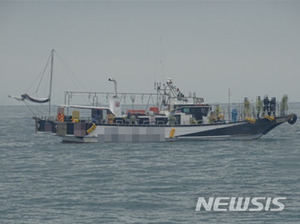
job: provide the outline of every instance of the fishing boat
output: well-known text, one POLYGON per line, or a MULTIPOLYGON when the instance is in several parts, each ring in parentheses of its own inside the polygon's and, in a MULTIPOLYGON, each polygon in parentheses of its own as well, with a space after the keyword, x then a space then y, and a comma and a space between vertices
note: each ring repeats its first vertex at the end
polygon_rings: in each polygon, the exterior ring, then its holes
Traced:
POLYGON ((271 102, 265 98, 264 102, 258 99, 256 109, 251 106, 246 97, 243 104, 235 105, 215 105, 205 103, 203 98, 196 96, 196 93, 184 95, 179 88, 174 85, 173 80, 169 78, 163 83, 154 82, 154 93, 135 93, 129 92, 121 93, 117 92, 117 81, 111 77, 107 81, 114 84, 114 92, 92 92, 66 91, 63 105, 58 106, 56 116, 51 116, 51 95, 53 71, 53 58, 54 50, 51 51, 51 70, 49 92, 48 98, 34 98, 25 93, 20 97, 12 97, 20 101, 29 101, 40 104, 48 103, 49 107, 48 116, 34 116, 35 124, 35 131, 41 133, 50 133, 61 138, 63 142, 81 143, 94 142, 157 142, 187 140, 225 140, 229 139, 244 140, 258 139, 269 132, 274 128, 286 122, 293 125, 297 119, 297 114, 287 112, 287 96, 284 96, 280 104, 276 104, 276 99, 272 98, 271 102), (86 103, 74 103, 75 96, 82 96, 87 98, 86 103), (147 103, 136 105, 136 98, 146 99, 147 103), (131 106, 125 103, 129 96, 131 106), (99 101, 99 99, 106 99, 108 103, 99 101), (276 116, 278 110, 280 115, 276 116))

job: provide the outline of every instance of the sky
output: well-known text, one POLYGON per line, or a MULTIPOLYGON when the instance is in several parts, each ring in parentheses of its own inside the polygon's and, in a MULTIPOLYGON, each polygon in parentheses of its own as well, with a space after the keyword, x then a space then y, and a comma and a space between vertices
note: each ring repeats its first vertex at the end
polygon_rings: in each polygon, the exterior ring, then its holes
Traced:
MULTIPOLYGON (((196 92, 198 96, 203 97, 207 103, 228 102, 228 89, 230 88, 232 102, 241 102, 246 96, 254 100, 256 96, 277 96, 279 101, 283 94, 288 94, 290 102, 300 102, 300 1, 125 1, 21 1, 0 1, 0 105, 17 105, 21 103, 8 98, 7 95, 19 95, 28 91, 34 92, 37 86, 36 79, 44 68, 51 50, 55 49, 60 59, 54 58, 53 102, 57 104, 63 103, 63 91, 69 90, 94 91, 113 91, 113 84, 108 82, 108 78, 116 78, 119 92, 153 92, 154 81, 162 82, 167 78, 172 78, 175 84, 183 93, 196 92), (72 72, 65 71, 66 64, 72 72)), ((39 91, 40 97, 47 97, 47 79, 39 91)))

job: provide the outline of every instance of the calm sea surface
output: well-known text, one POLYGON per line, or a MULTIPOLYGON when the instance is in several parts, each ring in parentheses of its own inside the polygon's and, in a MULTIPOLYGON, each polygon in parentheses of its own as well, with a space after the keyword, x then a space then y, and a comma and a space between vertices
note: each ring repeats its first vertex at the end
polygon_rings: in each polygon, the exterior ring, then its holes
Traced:
MULTIPOLYGON (((136 144, 64 144, 55 136, 34 133, 34 121, 30 113, 24 106, 0 106, 0 223, 130 223, 300 223, 300 120, 294 125, 284 124, 276 128, 261 139, 252 141, 202 141, 136 144), (217 212, 195 211, 198 197, 286 197, 284 210, 280 212, 263 211, 259 212, 217 212)), ((290 104, 290 110, 300 115, 300 104, 290 104)))

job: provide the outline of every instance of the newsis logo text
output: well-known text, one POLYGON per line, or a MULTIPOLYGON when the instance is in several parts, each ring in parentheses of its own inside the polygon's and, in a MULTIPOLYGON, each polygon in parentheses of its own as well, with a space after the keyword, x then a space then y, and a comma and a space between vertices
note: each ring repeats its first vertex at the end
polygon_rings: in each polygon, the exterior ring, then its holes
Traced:
POLYGON ((283 211, 285 207, 284 201, 286 200, 286 197, 248 197, 209 197, 207 200, 203 197, 199 197, 197 201, 196 207, 195 211, 199 212, 202 211, 217 211, 221 212, 232 211, 252 211, 256 212, 263 211, 269 211, 276 212, 283 211))

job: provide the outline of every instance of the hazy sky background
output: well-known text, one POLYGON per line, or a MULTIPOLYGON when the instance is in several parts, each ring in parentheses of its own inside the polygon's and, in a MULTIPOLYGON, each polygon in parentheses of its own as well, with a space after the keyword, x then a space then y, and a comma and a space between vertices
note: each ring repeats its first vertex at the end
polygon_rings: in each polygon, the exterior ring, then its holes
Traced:
MULTIPOLYGON (((113 91, 113 85, 106 80, 110 77, 117 79, 119 91, 153 92, 153 81, 161 81, 168 77, 173 78, 174 82, 185 93, 196 91, 198 95, 204 97, 207 102, 228 102, 228 87, 232 93, 232 101, 240 102, 245 95, 254 100, 257 95, 281 96, 285 93, 289 95, 289 101, 300 101, 300 1, 193 1, 187 2, 151 1, 147 2, 127 1, 71 2, 0 2, 0 105, 22 104, 7 97, 8 94, 16 95, 24 93, 43 69, 52 48, 56 49, 59 55, 88 90, 93 91, 113 91), (163 58, 164 72, 162 70, 161 58, 163 58)), ((63 91, 77 89, 59 62, 55 61, 54 76, 54 103, 63 103, 63 91)), ((47 97, 47 91, 45 87, 40 97, 47 97)))

